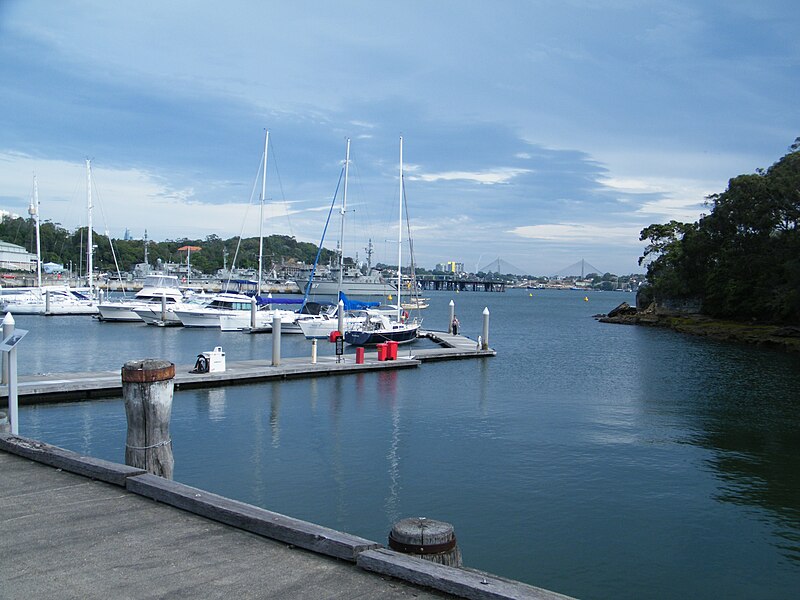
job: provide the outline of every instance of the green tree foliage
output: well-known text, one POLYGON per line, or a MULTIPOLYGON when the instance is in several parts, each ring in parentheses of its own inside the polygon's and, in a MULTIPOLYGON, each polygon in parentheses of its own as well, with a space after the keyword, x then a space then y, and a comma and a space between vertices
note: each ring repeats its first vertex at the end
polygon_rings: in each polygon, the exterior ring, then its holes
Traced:
POLYGON ((647 274, 656 299, 699 299, 705 314, 729 319, 800 323, 800 199, 800 137, 789 153, 769 168, 731 179, 725 192, 708 196, 711 213, 694 223, 653 224, 641 231, 640 240, 647 242, 640 264, 647 263, 647 274))
MULTIPOLYGON (((228 269, 232 266, 239 238, 224 240, 213 234, 202 240, 182 239, 148 243, 148 261, 152 266, 159 258, 163 262, 186 262, 186 252, 177 250, 186 245, 202 247, 201 251, 192 253, 191 262, 193 270, 212 274, 227 262, 228 269)), ((42 257, 43 262, 55 262, 68 266, 71 261, 75 271, 86 268, 87 227, 70 232, 56 223, 45 221, 40 226, 42 257)), ((96 269, 113 273, 115 269, 114 253, 121 271, 132 271, 135 265, 144 261, 144 240, 112 240, 94 231, 92 243, 96 246, 93 262, 96 269)), ((272 265, 291 260, 312 264, 317 254, 317 247, 314 243, 298 242, 294 237, 274 235, 263 240, 263 263, 265 271, 272 265)), ((23 246, 30 252, 36 253, 35 225, 32 219, 4 217, 0 222, 0 240, 23 246)), ((239 268, 258 268, 258 238, 246 238, 241 241, 235 266, 239 268)), ((323 248, 320 260, 326 262, 335 256, 334 252, 323 248)))

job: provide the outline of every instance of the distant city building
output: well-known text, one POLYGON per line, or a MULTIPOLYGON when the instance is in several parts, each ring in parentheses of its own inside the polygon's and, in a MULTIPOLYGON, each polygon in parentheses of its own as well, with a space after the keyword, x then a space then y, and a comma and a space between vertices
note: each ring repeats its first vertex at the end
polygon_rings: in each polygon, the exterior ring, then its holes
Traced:
POLYGON ((130 231, 127 227, 125 230, 124 237, 124 241, 129 241, 132 239, 131 236, 130 231))
POLYGON ((29 253, 24 247, 2 241, 0 241, 0 267, 11 270, 35 271, 37 258, 35 254, 29 253))
POLYGON ((465 264, 457 262, 451 261, 447 261, 449 262, 436 264, 435 269, 437 271, 453 273, 461 273, 465 272, 464 265, 465 264))

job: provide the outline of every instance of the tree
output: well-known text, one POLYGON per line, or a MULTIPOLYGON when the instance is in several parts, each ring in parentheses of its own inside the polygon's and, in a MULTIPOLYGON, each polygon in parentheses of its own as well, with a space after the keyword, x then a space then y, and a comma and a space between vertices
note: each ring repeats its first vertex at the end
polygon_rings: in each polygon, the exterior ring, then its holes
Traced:
POLYGON ((800 137, 789 153, 768 169, 732 178, 724 192, 708 196, 711 213, 692 224, 676 222, 650 225, 641 232, 640 240, 648 242, 639 263, 647 263, 647 275, 656 299, 673 298, 695 298, 701 301, 703 312, 713 316, 737 319, 754 319, 783 322, 800 322, 800 233, 797 228, 800 217, 800 137))

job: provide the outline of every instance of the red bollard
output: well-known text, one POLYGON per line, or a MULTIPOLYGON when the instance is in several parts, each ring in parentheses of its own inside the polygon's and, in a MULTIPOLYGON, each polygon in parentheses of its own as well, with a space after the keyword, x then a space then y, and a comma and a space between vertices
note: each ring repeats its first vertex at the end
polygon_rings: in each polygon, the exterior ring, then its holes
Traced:
POLYGON ((356 364, 364 364, 365 350, 363 347, 357 347, 356 350, 356 355, 355 353, 356 358, 355 360, 356 364))
POLYGON ((377 361, 387 361, 387 343, 380 343, 376 345, 377 351, 377 361))
POLYGON ((396 360, 397 358, 398 346, 398 342, 394 341, 386 341, 387 347, 387 360, 396 360))

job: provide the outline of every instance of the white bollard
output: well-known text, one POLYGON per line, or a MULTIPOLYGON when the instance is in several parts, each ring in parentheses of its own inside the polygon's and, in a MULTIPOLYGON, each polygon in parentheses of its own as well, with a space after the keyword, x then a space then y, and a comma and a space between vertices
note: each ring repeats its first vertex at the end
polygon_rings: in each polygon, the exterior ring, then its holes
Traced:
POLYGON ((167 305, 166 300, 166 295, 162 293, 161 300, 161 319, 162 323, 166 322, 167 305))
POLYGON ((18 399, 17 368, 16 345, 7 353, 9 356, 9 373, 8 396, 8 413, 11 426, 11 432, 14 436, 19 434, 18 399))
MULTIPOLYGON (((6 313, 6 314, 2 322, 2 339, 6 339, 13 334, 15 327, 15 321, 11 313, 6 313)), ((3 353, 4 355, 2 359, 2 384, 7 384, 9 381, 9 360, 8 353, 3 353)))
POLYGON ((317 364, 317 339, 312 339, 312 345, 311 360, 312 364, 317 364))
POLYGON ((273 338, 272 359, 272 366, 280 366, 281 327, 281 318, 277 315, 272 318, 272 334, 273 338))
POLYGON ((454 302, 451 298, 451 300, 449 304, 449 308, 448 333, 451 334, 453 333, 453 323, 455 316, 454 302))
POLYGON ((489 350, 489 317, 490 313, 488 307, 485 307, 483 313, 483 326, 482 339, 483 343, 482 348, 484 350, 489 350))
POLYGON ((251 298, 250 322, 250 326, 251 330, 256 330, 257 301, 255 297, 251 298))
POLYGON ((344 335, 344 304, 342 300, 339 300, 338 305, 338 326, 337 328, 340 334, 344 335))

